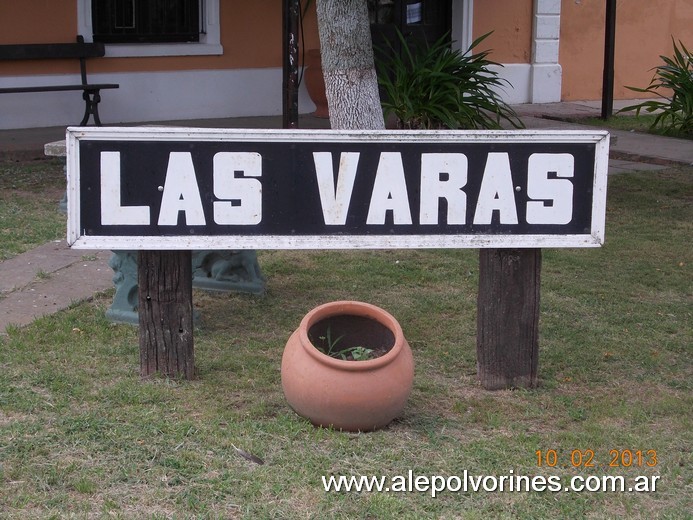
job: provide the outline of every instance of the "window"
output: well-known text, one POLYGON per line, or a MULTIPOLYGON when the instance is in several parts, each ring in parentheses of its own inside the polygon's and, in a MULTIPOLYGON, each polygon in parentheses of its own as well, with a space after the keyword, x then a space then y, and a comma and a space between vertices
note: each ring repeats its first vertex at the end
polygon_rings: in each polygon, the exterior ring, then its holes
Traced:
POLYGON ((397 35, 398 30, 412 46, 417 42, 425 41, 431 44, 449 32, 451 27, 452 0, 368 0, 368 6, 371 25, 371 34, 375 49, 378 55, 401 54, 400 41, 397 35))
POLYGON ((183 42, 198 42, 200 33, 200 0, 91 0, 93 36, 94 41, 109 43, 160 43, 183 42))
MULTIPOLYGON (((145 41, 132 39, 126 42, 106 42, 106 57, 179 56, 208 55, 223 55, 223 48, 220 35, 220 6, 221 0, 192 0, 197 7, 198 15, 194 30, 190 31, 196 33, 197 40, 191 41, 145 41)), ((124 0, 74 0, 77 5, 78 21, 78 34, 82 34, 86 41, 94 41, 94 36, 97 32, 95 25, 96 20, 93 14, 94 8, 103 10, 102 5, 117 3, 124 7, 122 11, 112 16, 111 26, 123 29, 137 24, 137 9, 133 7, 139 2, 148 3, 152 0, 128 0, 126 6, 124 0), (127 15, 132 10, 132 16, 127 15)), ((183 2, 176 0, 173 4, 178 4, 183 2)), ((193 20, 194 16, 188 19, 193 20)))
POLYGON ((400 29, 407 25, 444 25, 447 21, 449 11, 451 7, 451 0, 368 0, 369 17, 371 25, 382 25, 393 24, 398 25, 400 29))

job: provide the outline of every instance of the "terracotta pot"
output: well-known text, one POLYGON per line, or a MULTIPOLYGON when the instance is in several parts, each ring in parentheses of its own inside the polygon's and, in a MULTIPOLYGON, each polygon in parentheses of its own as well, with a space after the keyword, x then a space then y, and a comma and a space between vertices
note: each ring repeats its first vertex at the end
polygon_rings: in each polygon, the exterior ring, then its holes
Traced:
POLYGON ((336 301, 316 307, 305 316, 286 344, 282 360, 281 374, 283 391, 288 402, 295 411, 316 425, 350 431, 368 431, 384 427, 402 412, 412 388, 414 369, 412 353, 399 324, 389 313, 373 305, 352 301, 336 301), (337 359, 322 352, 314 345, 326 336, 328 329, 333 340, 340 337, 339 348, 359 346, 374 348, 382 345, 390 349, 380 357, 362 361, 337 359))
POLYGON ((320 49, 309 49, 306 54, 304 77, 307 91, 311 99, 317 107, 313 114, 314 116, 322 118, 329 118, 329 114, 323 74, 321 64, 320 49))

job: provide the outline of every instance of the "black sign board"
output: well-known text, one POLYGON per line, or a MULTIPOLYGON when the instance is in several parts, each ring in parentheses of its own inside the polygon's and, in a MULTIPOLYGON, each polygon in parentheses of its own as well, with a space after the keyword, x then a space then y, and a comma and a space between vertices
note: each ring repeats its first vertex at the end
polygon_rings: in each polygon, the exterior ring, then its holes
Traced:
POLYGON ((609 134, 598 131, 397 131, 216 130, 153 127, 113 128, 68 128, 68 243, 77 248, 132 249, 315 249, 461 247, 589 247, 603 244, 609 134))

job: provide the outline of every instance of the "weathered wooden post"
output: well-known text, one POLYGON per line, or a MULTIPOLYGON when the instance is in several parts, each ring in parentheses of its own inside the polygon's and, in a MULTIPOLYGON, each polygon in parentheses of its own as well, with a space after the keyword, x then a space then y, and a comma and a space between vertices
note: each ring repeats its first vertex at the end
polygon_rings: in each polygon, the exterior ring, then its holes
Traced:
POLYGON ((492 390, 517 387, 528 388, 537 386, 538 372, 538 351, 541 255, 541 249, 481 249, 479 256, 479 285, 477 311, 477 374, 480 382, 485 389, 492 390))
POLYGON ((140 371, 142 377, 146 377, 159 373, 164 376, 174 378, 194 379, 195 375, 193 330, 191 250, 172 251, 154 251, 144 250, 139 252, 138 270, 139 292, 139 321, 140 371))

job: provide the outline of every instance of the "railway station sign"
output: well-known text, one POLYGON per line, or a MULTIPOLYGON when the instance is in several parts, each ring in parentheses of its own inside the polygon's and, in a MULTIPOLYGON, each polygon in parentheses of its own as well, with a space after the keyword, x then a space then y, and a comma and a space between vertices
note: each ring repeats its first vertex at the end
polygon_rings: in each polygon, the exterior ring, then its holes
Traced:
POLYGON ((131 128, 81 127, 67 130, 68 168, 68 242, 73 248, 139 250, 250 249, 308 249, 596 247, 604 242, 604 234, 609 135, 602 131, 402 131, 257 130, 144 127, 131 128))

